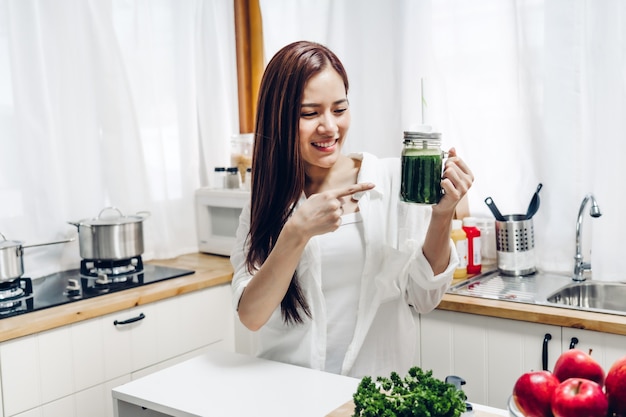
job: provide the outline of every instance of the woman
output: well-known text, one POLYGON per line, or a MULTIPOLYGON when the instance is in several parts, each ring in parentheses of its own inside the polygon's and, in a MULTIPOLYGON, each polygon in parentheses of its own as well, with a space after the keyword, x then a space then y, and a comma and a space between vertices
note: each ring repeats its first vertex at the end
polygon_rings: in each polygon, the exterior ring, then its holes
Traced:
POLYGON ((251 201, 242 211, 236 244, 232 252, 234 303, 239 319, 248 328, 259 333, 259 356, 270 359, 356 377, 406 372, 414 363, 417 331, 411 309, 424 313, 434 309, 450 284, 458 259, 450 238, 450 227, 456 206, 474 181, 471 171, 452 148, 446 162, 441 186, 446 194, 434 207, 399 203, 400 158, 379 159, 367 153, 346 155, 340 153, 350 124, 347 74, 334 52, 319 44, 301 41, 285 46, 268 63, 260 87, 253 158, 251 201))

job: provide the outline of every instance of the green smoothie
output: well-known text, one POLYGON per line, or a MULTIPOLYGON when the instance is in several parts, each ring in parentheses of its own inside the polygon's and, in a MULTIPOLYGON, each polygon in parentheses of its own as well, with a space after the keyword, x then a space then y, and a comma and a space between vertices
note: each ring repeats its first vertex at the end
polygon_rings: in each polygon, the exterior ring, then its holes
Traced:
POLYGON ((435 204, 439 202, 442 194, 440 183, 442 170, 442 157, 440 152, 433 154, 426 154, 408 151, 401 158, 402 181, 400 195, 402 200, 406 202, 424 204, 435 204))

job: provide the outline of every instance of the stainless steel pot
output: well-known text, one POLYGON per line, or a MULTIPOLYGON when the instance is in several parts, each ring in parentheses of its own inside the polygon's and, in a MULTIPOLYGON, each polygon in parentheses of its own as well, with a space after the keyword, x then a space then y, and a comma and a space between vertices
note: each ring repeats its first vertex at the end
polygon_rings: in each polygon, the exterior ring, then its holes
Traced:
POLYGON ((129 259, 140 255, 144 252, 143 231, 143 221, 151 214, 147 212, 140 212, 135 215, 126 216, 118 209, 114 207, 105 207, 96 218, 81 220, 77 222, 67 222, 78 227, 80 255, 83 259, 96 260, 120 260, 129 259), (118 215, 114 217, 103 217, 103 213, 109 210, 116 211, 118 215))
POLYGON ((28 248, 63 243, 70 242, 74 240, 73 238, 64 240, 28 245, 22 245, 22 242, 18 241, 10 241, 6 239, 4 235, 0 233, 2 240, 0 243, 0 283, 14 280, 20 277, 24 274, 23 255, 23 249, 28 248))

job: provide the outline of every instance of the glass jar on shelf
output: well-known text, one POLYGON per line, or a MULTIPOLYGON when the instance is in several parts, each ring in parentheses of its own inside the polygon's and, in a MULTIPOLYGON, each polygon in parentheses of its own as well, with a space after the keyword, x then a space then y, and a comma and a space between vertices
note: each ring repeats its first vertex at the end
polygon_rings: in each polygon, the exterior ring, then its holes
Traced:
POLYGON ((245 176, 247 168, 251 167, 252 163, 253 143, 254 137, 254 133, 239 133, 241 134, 236 134, 231 137, 231 166, 238 168, 242 184, 245 184, 246 180, 245 176))

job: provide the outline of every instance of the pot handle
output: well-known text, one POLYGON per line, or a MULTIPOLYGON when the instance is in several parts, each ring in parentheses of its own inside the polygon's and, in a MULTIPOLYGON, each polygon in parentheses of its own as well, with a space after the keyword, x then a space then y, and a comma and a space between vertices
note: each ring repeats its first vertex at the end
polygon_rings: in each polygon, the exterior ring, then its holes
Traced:
POLYGON ((76 227, 77 227, 79 230, 81 226, 86 227, 91 227, 91 225, 78 222, 76 222, 68 221, 67 223, 76 227))
POLYGON ((147 211, 139 211, 141 212, 137 212, 136 215, 145 219, 151 216, 151 212, 147 211))
POLYGON ((119 217, 124 217, 124 214, 118 208, 111 206, 107 207, 105 207, 105 208, 101 210, 97 218, 100 219, 103 213, 108 210, 114 210, 118 212, 119 213, 119 217))
POLYGON ((42 243, 27 245, 22 245, 22 248, 28 248, 42 246, 71 242, 75 240, 75 238, 71 238, 69 239, 65 239, 63 240, 50 242, 42 243))
MULTIPOLYGON (((98 216, 98 219, 100 219, 103 213, 107 210, 114 210, 118 212, 120 218, 121 217, 125 217, 125 216, 122 212, 122 211, 115 207, 111 206, 105 208, 101 210, 98 216)), ((146 218, 150 216, 152 214, 148 211, 141 211, 136 213, 136 215, 145 219, 146 218)))

